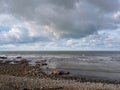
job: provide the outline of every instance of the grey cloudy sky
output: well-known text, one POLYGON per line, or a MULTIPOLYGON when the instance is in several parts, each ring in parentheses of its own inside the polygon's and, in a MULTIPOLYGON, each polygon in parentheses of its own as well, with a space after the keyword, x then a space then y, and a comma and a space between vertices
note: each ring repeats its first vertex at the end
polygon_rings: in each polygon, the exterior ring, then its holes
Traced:
POLYGON ((120 50, 120 1, 118 0, 0 0, 0 50, 30 50, 30 48, 33 50, 120 50))

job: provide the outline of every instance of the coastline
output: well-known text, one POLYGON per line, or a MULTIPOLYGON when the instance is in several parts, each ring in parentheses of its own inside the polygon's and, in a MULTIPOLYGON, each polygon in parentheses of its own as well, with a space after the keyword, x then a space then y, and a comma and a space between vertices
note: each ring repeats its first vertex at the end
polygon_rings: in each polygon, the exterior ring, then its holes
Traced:
MULTIPOLYGON (((17 88, 17 90, 116 90, 120 90, 120 81, 116 80, 113 80, 98 78, 86 76, 75 76, 71 74, 71 72, 68 74, 62 73, 64 74, 56 74, 46 73, 46 69, 47 70, 50 72, 51 72, 55 69, 46 68, 44 67, 45 63, 39 66, 37 62, 37 66, 35 65, 26 64, 25 62, 20 64, 1 63, 0 66, 0 90, 8 90, 4 88, 13 88, 12 90, 16 90, 15 88, 17 88), (23 84, 24 82, 24 86, 23 84), (2 89, 3 88, 5 89, 2 89)), ((61 71, 66 72, 66 70, 61 70, 57 69, 57 71, 61 71)))

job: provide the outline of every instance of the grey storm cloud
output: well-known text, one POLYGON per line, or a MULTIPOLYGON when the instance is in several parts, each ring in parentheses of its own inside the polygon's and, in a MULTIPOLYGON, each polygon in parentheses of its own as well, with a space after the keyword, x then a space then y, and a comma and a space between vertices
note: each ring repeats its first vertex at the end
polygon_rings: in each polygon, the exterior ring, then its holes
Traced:
MULTIPOLYGON (((41 27, 42 26, 48 26, 54 29, 53 32, 58 33, 56 34, 60 36, 60 38, 77 38, 84 37, 98 31, 98 30, 107 29, 113 29, 118 27, 114 24, 115 21, 111 18, 113 14, 119 11, 120 9, 120 4, 119 0, 0 0, 0 13, 10 14, 18 19, 29 22, 35 22, 37 26, 41 27)), ((120 21, 116 22, 119 23, 119 22, 120 21)))
POLYGON ((119 0, 87 0, 88 2, 95 6, 97 6, 95 7, 101 10, 101 11, 110 12, 118 10, 119 7, 120 9, 119 5, 119 3, 120 5, 119 0))

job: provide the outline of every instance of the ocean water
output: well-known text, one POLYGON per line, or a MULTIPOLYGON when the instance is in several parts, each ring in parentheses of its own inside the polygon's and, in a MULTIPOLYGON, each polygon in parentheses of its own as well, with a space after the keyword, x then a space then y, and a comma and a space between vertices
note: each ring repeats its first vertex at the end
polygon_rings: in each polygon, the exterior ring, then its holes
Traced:
POLYGON ((20 56, 29 60, 32 60, 31 64, 34 64, 35 61, 39 61, 45 59, 47 60, 48 66, 49 68, 60 69, 69 71, 74 75, 79 75, 97 77, 103 78, 116 79, 120 79, 120 52, 118 51, 17 51, 15 52, 0 52, 0 56, 7 56, 8 58, 8 60, 12 60, 19 56, 20 56))

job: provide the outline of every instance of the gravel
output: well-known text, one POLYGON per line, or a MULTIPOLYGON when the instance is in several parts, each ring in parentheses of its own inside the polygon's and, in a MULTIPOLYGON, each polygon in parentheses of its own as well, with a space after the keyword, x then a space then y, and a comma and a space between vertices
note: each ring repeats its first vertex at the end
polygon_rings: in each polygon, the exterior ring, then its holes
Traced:
POLYGON ((40 79, 42 78, 25 77, 20 77, 5 75, 0 75, 0 90, 26 90, 24 89, 29 90, 120 90, 120 84, 112 84, 98 83, 82 82, 77 82, 73 80, 55 80, 48 78, 44 78, 40 79))

